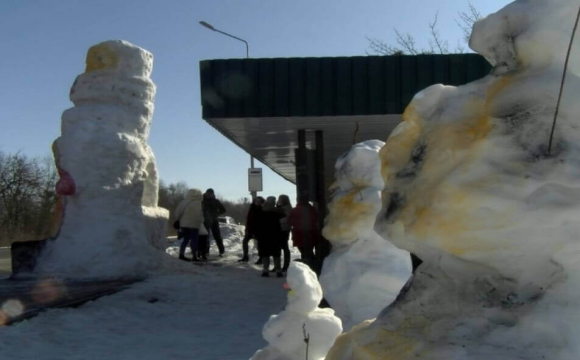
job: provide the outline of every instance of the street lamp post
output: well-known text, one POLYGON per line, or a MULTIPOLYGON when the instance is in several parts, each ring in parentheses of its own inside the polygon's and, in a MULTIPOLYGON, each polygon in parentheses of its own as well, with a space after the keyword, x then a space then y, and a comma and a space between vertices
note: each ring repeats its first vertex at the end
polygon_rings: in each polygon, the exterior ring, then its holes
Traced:
POLYGON ((249 46, 247 42, 247 41, 235 36, 217 29, 208 23, 204 21, 199 21, 200 24, 208 29, 222 34, 235 39, 241 41, 245 44, 246 48, 246 57, 249 58, 249 46))
MULTIPOLYGON (((245 40, 225 32, 217 29, 210 24, 204 21, 199 21, 199 24, 208 29, 222 34, 242 42, 245 44, 246 48, 246 58, 249 59, 249 46, 247 41, 245 40)), ((253 199, 255 199, 257 195, 257 191, 251 191, 252 200, 253 199)), ((255 157, 251 156, 251 167, 253 170, 254 166, 254 158, 255 157)))

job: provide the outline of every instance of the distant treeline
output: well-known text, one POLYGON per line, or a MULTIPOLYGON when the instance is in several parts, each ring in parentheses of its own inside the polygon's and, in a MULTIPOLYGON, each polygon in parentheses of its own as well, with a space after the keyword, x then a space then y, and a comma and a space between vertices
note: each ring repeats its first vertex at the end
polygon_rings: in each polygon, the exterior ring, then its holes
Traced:
MULTIPOLYGON (((52 156, 42 157, 30 157, 20 153, 8 154, 0 151, 0 246, 9 246, 12 242, 43 239, 55 234, 56 228, 54 223, 57 198, 55 191, 55 185, 58 180, 58 174, 52 156)), ((170 213, 170 219, 168 229, 170 234, 174 233, 172 226, 175 209, 180 201, 184 198, 189 188, 184 181, 168 185, 161 181, 159 192, 159 206, 168 209, 170 213)), ((238 223, 245 223, 245 218, 251 201, 247 198, 242 198, 236 202, 220 199, 227 211, 226 215, 231 217, 238 223)))
POLYGON ((8 154, 0 151, 0 246, 7 246, 16 241, 21 241, 47 238, 54 229, 51 227, 56 201, 55 184, 58 179, 57 172, 52 157, 41 158, 37 157, 28 157, 20 153, 8 154))

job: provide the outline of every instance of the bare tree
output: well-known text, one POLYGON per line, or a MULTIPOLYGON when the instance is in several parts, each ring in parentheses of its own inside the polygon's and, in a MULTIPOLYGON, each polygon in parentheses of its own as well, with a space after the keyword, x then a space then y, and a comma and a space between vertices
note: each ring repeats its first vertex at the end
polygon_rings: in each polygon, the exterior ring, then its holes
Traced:
POLYGON ((29 240, 45 238, 49 235, 52 215, 56 201, 56 195, 54 189, 57 177, 56 169, 51 159, 29 158, 21 154, 7 154, 0 152, 0 243, 6 245, 14 241, 29 240))
POLYGON ((468 43, 474 23, 481 19, 482 17, 481 13, 479 12, 471 2, 468 3, 469 9, 467 12, 458 12, 459 20, 456 20, 457 25, 462 29, 464 36, 464 42, 468 43))
MULTIPOLYGON (((429 54, 446 54, 450 53, 448 41, 441 38, 437 27, 438 23, 438 13, 436 13, 433 21, 429 23, 429 49, 420 48, 422 49, 417 48, 415 37, 407 32, 402 34, 398 29, 394 29, 395 35, 395 44, 389 44, 380 39, 367 37, 370 49, 369 54, 382 55, 401 55, 406 54, 410 55, 429 54)), ((463 40, 465 44, 468 43, 473 24, 482 17, 481 13, 469 2, 469 9, 464 12, 459 12, 456 22, 463 32, 463 40)), ((466 50, 464 44, 458 43, 453 52, 458 53, 462 53, 466 50)))
POLYGON ((445 54, 449 53, 448 46, 448 40, 442 40, 437 29, 438 16, 438 12, 437 12, 433 21, 429 24, 430 34, 431 38, 429 40, 430 48, 432 53, 436 53, 445 54))
POLYGON ((249 199, 244 196, 236 201, 232 201, 221 199, 220 200, 226 209, 226 215, 230 216, 234 219, 236 223, 243 224, 245 225, 246 217, 250 207, 251 203, 249 199))
POLYGON ((162 180, 160 180, 159 185, 159 206, 168 209, 170 213, 169 224, 168 228, 169 234, 167 235, 174 235, 176 232, 172 225, 174 221, 175 214, 174 212, 178 205, 185 197, 189 188, 185 182, 181 181, 177 183, 168 185, 162 180))

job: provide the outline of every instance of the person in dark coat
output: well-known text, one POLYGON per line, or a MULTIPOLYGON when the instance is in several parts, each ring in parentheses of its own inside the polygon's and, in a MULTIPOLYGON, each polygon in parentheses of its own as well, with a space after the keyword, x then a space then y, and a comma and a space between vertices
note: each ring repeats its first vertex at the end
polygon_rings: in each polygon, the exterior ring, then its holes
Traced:
POLYGON ((310 265, 314 259, 314 250, 319 240, 318 217, 316 209, 307 201, 299 199, 296 207, 292 209, 288 219, 288 224, 292 231, 293 246, 298 248, 301 254, 302 261, 310 265))
MULTIPOLYGON (((219 225, 218 217, 226 212, 226 210, 219 200, 215 196, 214 190, 210 188, 211 189, 207 189, 203 196, 202 207, 203 208, 204 224, 207 230, 212 234, 217 246, 219 250, 219 255, 222 257, 225 251, 219 225)), ((209 246, 207 250, 209 252, 209 246)))
POLYGON ((282 251, 284 256, 282 271, 286 272, 289 266, 290 262, 290 251, 288 242, 290 235, 290 228, 288 224, 288 218, 292 210, 292 205, 290 199, 287 195, 280 195, 276 205, 276 209, 284 216, 280 219, 281 227, 281 239, 280 237, 282 251))
POLYGON ((262 253, 263 270, 262 275, 264 277, 269 277, 269 271, 270 257, 274 258, 275 271, 278 277, 282 277, 283 275, 280 264, 281 242, 280 240, 282 231, 280 221, 283 216, 280 212, 276 210, 276 197, 268 197, 262 208, 262 211, 259 218, 258 239, 259 247, 262 253))
MULTIPOLYGON (((262 197, 256 197, 251 205, 247 214, 245 228, 245 234, 242 245, 243 245, 243 257, 238 262, 249 262, 249 242, 252 238, 257 239, 256 235, 258 231, 259 219, 265 199, 262 197)), ((260 247, 258 245, 258 251, 260 258, 258 261, 261 263, 260 259, 261 259, 260 247)))

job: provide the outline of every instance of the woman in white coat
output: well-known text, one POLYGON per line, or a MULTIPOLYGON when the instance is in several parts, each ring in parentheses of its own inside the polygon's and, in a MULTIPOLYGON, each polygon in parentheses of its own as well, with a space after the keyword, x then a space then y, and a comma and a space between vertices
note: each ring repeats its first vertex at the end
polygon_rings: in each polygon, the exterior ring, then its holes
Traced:
POLYGON ((201 261, 198 257, 199 243, 198 245, 199 230, 203 223, 202 198, 202 194, 200 190, 196 189, 190 189, 187 194, 184 200, 181 201, 177 208, 175 213, 176 215, 175 219, 179 221, 180 228, 184 237, 180 248, 179 259, 183 260, 187 260, 184 255, 188 243, 190 244, 192 253, 192 261, 194 262, 201 261))

